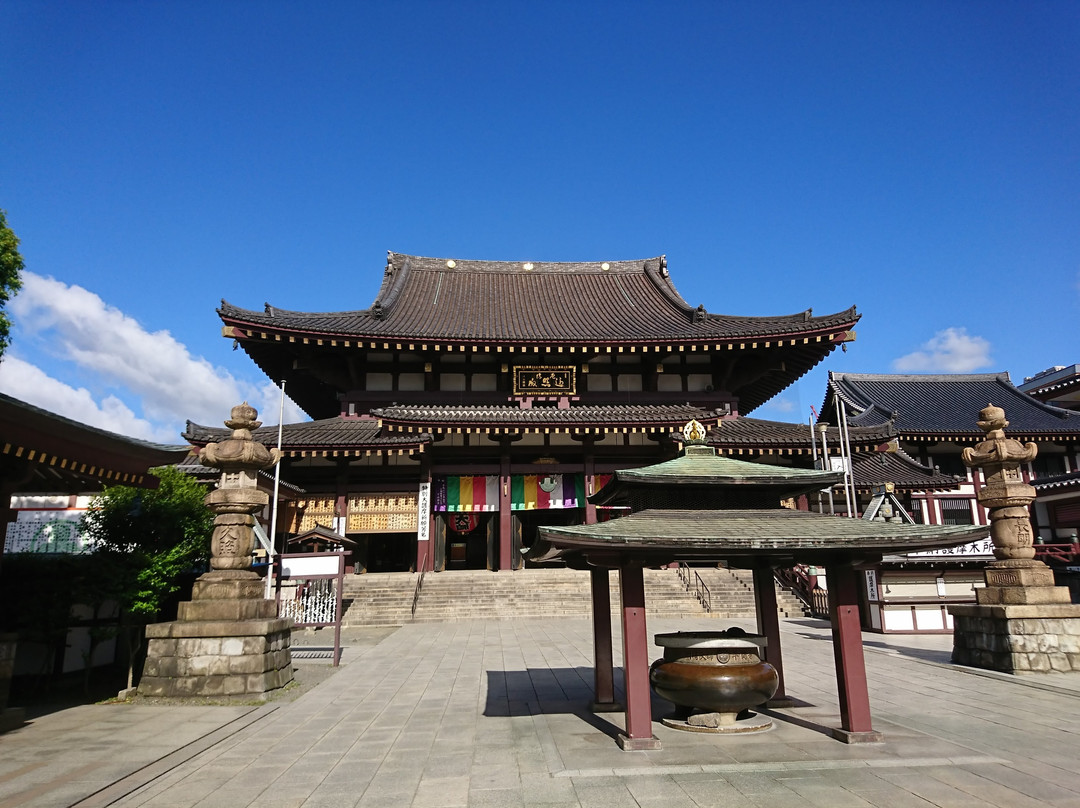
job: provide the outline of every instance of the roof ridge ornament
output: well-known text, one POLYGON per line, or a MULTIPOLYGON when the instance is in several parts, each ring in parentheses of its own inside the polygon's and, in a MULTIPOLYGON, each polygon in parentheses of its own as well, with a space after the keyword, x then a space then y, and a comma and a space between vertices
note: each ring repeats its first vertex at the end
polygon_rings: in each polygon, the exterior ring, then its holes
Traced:
POLYGON ((686 423, 682 429, 682 433, 684 441, 687 445, 704 445, 706 442, 706 437, 707 433, 703 425, 695 419, 692 419, 686 423))

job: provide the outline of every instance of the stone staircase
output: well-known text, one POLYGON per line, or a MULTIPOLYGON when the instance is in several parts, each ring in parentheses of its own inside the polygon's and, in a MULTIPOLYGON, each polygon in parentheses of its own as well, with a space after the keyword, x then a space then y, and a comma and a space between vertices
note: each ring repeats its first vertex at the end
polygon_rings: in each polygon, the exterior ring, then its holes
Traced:
MULTIPOLYGON (((346 607, 343 626, 401 625, 412 622, 440 622, 476 619, 516 619, 591 616, 590 575, 586 572, 567 569, 523 569, 510 574, 481 571, 451 571, 426 574, 414 615, 412 607, 418 576, 412 573, 392 573, 346 576, 343 595, 346 607)), ((711 568, 697 569, 711 592, 712 612, 707 614, 693 594, 687 591, 675 570, 644 570, 646 606, 650 616, 753 617, 755 613, 750 573, 711 568)), ((610 574, 612 611, 617 613, 619 600, 618 575, 610 574)), ((779 603, 781 616, 802 615, 801 609, 786 602, 779 603)))

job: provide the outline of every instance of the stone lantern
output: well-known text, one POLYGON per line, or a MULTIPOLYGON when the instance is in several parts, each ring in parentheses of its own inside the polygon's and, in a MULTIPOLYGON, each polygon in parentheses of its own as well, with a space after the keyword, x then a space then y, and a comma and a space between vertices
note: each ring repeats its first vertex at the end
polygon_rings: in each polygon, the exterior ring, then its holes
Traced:
POLYGON ((1038 451, 1034 443, 1023 444, 1004 435, 1008 425, 1003 408, 989 405, 980 412, 977 424, 987 438, 961 454, 964 463, 971 468, 983 468, 985 484, 977 493, 978 500, 988 511, 995 560, 984 569, 986 587, 976 590, 976 604, 949 607, 954 619, 953 662, 1007 672, 1039 672, 1080 670, 1080 606, 1072 605, 1068 588, 1055 586, 1053 571, 1035 557, 1034 540, 1028 509, 1036 494, 1035 489, 1023 481, 1020 466, 1034 459, 1038 451))
POLYGON ((215 514, 209 571, 196 580, 191 601, 179 604, 177 621, 147 626, 148 656, 138 690, 141 695, 168 696, 259 696, 287 684, 292 678, 290 647, 291 620, 277 618, 277 602, 264 598, 264 585, 252 568, 254 514, 268 505, 268 494, 257 489, 257 472, 278 463, 280 452, 253 441, 251 431, 260 426, 255 409, 246 403, 234 407, 225 425, 233 431, 230 438, 205 446, 200 455, 203 464, 222 471, 218 487, 207 495, 206 504, 215 514))

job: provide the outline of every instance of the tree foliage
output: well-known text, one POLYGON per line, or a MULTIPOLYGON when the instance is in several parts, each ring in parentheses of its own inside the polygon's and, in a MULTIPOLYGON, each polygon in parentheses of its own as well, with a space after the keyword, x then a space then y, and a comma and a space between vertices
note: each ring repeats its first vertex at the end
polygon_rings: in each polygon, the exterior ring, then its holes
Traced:
POLYGON ((19 239, 7 224, 5 211, 0 208, 0 356, 8 346, 11 323, 5 311, 8 302, 21 287, 21 272, 24 267, 23 259, 18 249, 19 239))
POLYGON ((171 466, 150 471, 161 481, 157 489, 140 489, 127 486, 110 486, 93 501, 82 523, 86 538, 92 543, 94 555, 107 561, 114 570, 114 587, 120 607, 138 623, 150 622, 158 617, 165 599, 177 590, 179 576, 204 563, 209 557, 213 515, 204 504, 205 489, 192 478, 171 466))
POLYGON ((129 656, 128 686, 132 686, 135 660, 142 647, 143 626, 157 619, 170 596, 178 590, 182 575, 204 565, 210 555, 210 539, 213 527, 213 514, 204 503, 206 491, 191 477, 172 467, 164 467, 150 471, 161 480, 158 488, 149 490, 122 486, 109 487, 93 501, 81 523, 86 536, 93 546, 93 556, 101 573, 98 579, 103 588, 96 596, 116 602, 121 610, 121 624, 127 633, 129 656))

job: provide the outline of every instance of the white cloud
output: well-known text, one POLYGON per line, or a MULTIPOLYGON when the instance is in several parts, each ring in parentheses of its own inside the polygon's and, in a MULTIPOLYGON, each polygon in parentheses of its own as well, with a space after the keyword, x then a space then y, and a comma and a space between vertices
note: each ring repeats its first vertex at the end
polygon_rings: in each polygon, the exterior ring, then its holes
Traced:
MULTIPOLYGON (((21 331, 47 343, 51 354, 95 375, 103 386, 126 392, 140 401, 141 413, 136 413, 113 395, 105 395, 99 405, 85 388, 76 389, 51 377, 32 365, 9 355, 0 366, 0 384, 6 392, 32 404, 68 417, 130 435, 178 442, 186 419, 208 425, 217 425, 227 418, 231 407, 245 400, 276 422, 280 396, 275 385, 267 380, 257 383, 236 379, 230 372, 194 355, 166 330, 148 332, 137 321, 84 288, 25 272, 21 292, 8 306, 21 331)), ((284 420, 289 423, 306 418, 296 405, 287 399, 284 420)))
POLYGON ((786 398, 777 398, 767 403, 763 408, 782 413, 789 413, 793 412, 797 409, 798 405, 796 401, 786 398))
POLYGON ((106 396, 99 405, 87 389, 72 387, 49 376, 36 366, 12 356, 5 356, 0 366, 0 386, 6 394, 51 412, 96 427, 132 437, 175 445, 182 442, 175 430, 158 430, 146 420, 136 416, 134 412, 115 396, 106 396))
POLYGON ((948 328, 938 332, 917 351, 908 354, 893 361, 894 370, 902 372, 929 372, 968 373, 988 367, 993 363, 989 354, 991 349, 989 341, 981 337, 968 335, 965 328, 948 328))

